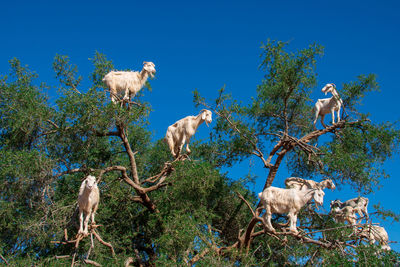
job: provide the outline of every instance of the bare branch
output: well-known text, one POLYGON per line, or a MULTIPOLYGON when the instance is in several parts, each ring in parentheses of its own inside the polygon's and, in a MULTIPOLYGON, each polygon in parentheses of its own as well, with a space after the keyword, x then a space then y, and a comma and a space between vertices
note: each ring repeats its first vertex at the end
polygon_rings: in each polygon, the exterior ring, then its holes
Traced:
POLYGON ((199 260, 205 256, 210 250, 209 248, 205 248, 202 252, 196 255, 189 261, 188 266, 192 266, 199 260))
POLYGON ((117 137, 119 136, 119 132, 117 131, 111 131, 103 133, 98 131, 95 131, 95 135, 100 137, 109 136, 117 136, 117 137))
POLYGON ((8 261, 0 254, 0 258, 4 261, 6 265, 9 265, 8 261))
POLYGON ((96 237, 99 242, 108 247, 109 247, 113 257, 115 257, 115 253, 113 247, 110 243, 104 241, 97 232, 93 230, 92 232, 95 237, 96 237))
POLYGON ((82 260, 87 264, 90 264, 96 266, 102 266, 102 265, 92 260, 86 259, 82 260))
POLYGON ((251 206, 248 202, 239 192, 235 192, 240 199, 245 202, 245 203, 248 207, 252 213, 255 218, 256 216, 256 215, 251 206))
POLYGON ((135 154, 132 150, 130 146, 129 141, 127 137, 125 127, 121 124, 123 123, 117 123, 117 127, 119 136, 122 141, 126 151, 129 157, 130 164, 131 166, 131 170, 134 182, 137 184, 139 184, 139 180, 136 163, 135 158, 135 154))
MULTIPOLYGON (((83 261, 88 264, 91 264, 97 266, 101 266, 96 262, 88 259, 91 251, 94 247, 93 236, 94 235, 100 243, 110 248, 113 257, 115 257, 115 253, 113 248, 111 244, 107 242, 104 241, 96 231, 95 229, 99 227, 101 225, 91 225, 90 228, 91 245, 86 257, 83 261)), ((67 240, 68 236, 66 228, 64 231, 64 235, 65 241, 51 241, 51 243, 66 244, 74 244, 74 253, 72 257, 71 267, 75 266, 75 261, 76 255, 78 251, 80 241, 90 235, 77 234, 75 240, 67 240)), ((65 255, 63 256, 55 256, 56 259, 59 259, 71 257, 69 255, 65 255)))
POLYGON ((129 267, 132 263, 136 262, 135 261, 133 257, 129 257, 125 260, 124 265, 124 267, 129 267))
POLYGON ((51 125, 58 129, 59 129, 59 126, 55 123, 52 121, 48 119, 48 120, 45 121, 51 124, 51 125))
POLYGON ((69 255, 65 255, 57 256, 56 254, 55 259, 60 259, 72 257, 69 255))

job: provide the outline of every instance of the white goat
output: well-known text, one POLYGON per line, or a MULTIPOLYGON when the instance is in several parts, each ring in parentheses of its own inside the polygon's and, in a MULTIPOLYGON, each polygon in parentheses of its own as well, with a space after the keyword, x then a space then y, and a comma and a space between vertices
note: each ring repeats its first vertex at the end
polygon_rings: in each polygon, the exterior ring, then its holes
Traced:
POLYGON ((332 190, 336 188, 334 183, 330 179, 326 179, 320 182, 316 182, 312 180, 307 180, 302 178, 296 177, 290 177, 285 180, 285 184, 287 188, 294 188, 299 190, 308 189, 323 189, 328 188, 332 190))
POLYGON ((140 72, 134 71, 112 71, 105 75, 103 79, 110 91, 111 99, 113 103, 116 103, 117 96, 119 92, 124 92, 123 100, 129 100, 137 94, 137 92, 141 90, 148 78, 148 76, 154 77, 154 73, 156 72, 154 63, 150 62, 143 62, 143 68, 140 72))
POLYGON ((331 216, 338 222, 339 222, 343 223, 347 221, 350 225, 354 225, 357 223, 356 220, 355 210, 354 208, 350 206, 346 206, 341 209, 340 208, 336 206, 337 207, 332 208, 330 212, 331 216))
POLYGON ((190 139, 196 132, 197 128, 205 121, 207 126, 212 122, 212 112, 208 110, 204 109, 196 116, 188 116, 176 122, 172 125, 168 127, 165 138, 168 144, 170 150, 173 156, 177 158, 182 151, 184 145, 186 142, 186 150, 189 155, 192 151, 189 149, 189 145, 190 139))
POLYGON ((356 212, 357 212, 360 217, 364 217, 364 215, 367 220, 368 218, 368 214, 367 207, 369 202, 368 198, 362 197, 357 197, 359 198, 354 198, 346 201, 342 203, 340 200, 336 200, 332 201, 330 205, 331 209, 342 209, 347 206, 351 206, 354 210, 356 212))
POLYGON ((368 225, 360 231, 359 234, 360 235, 368 239, 370 243, 370 244, 374 244, 376 240, 380 244, 382 249, 385 250, 391 250, 390 246, 388 244, 389 239, 387 231, 382 227, 377 225, 368 225))
POLYGON ((264 215, 264 222, 269 230, 275 232, 275 230, 272 226, 271 222, 271 218, 273 213, 282 214, 287 213, 289 218, 289 228, 291 232, 297 233, 296 225, 297 221, 297 215, 301 208, 307 203, 314 199, 316 204, 322 206, 323 202, 324 192, 320 189, 307 189, 303 190, 291 189, 285 189, 274 187, 268 187, 262 192, 257 195, 261 200, 261 204, 266 211, 264 215))
POLYGON ((81 234, 88 235, 88 225, 89 217, 91 217, 92 224, 96 223, 94 219, 95 218, 95 214, 97 210, 100 198, 99 190, 97 184, 95 176, 88 175, 82 183, 80 187, 78 198, 79 214, 80 228, 77 234, 81 234), (83 224, 84 214, 85 215, 84 226, 83 230, 83 224))
POLYGON ((333 93, 331 98, 318 99, 318 101, 316 102, 314 110, 315 110, 315 114, 314 127, 314 129, 319 115, 320 117, 321 115, 321 123, 326 129, 326 125, 324 123, 324 119, 325 115, 331 113, 332 115, 332 124, 336 123, 335 122, 335 117, 334 113, 336 110, 337 114, 338 123, 340 120, 340 113, 341 107, 343 104, 343 102, 340 97, 336 90, 336 85, 332 83, 328 84, 327 84, 322 88, 322 92, 326 93, 325 94, 325 95, 329 92, 333 93))

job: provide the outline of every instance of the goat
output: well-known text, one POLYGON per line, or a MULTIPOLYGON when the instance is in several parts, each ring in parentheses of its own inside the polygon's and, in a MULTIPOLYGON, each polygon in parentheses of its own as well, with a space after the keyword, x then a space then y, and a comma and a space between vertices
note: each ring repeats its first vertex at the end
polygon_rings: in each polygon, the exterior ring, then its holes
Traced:
POLYGON ((147 80, 149 75, 153 78, 156 71, 154 63, 150 62, 143 62, 143 68, 140 72, 134 71, 112 71, 104 76, 103 80, 109 89, 112 102, 116 103, 117 96, 119 92, 124 92, 123 100, 129 100, 137 94, 137 92, 141 90, 147 80))
POLYGON ((376 240, 380 244, 382 249, 387 251, 391 250, 390 246, 388 245, 389 237, 388 239, 388 234, 384 227, 383 227, 376 225, 367 225, 365 228, 361 229, 362 230, 358 233, 359 235, 368 239, 370 244, 374 244, 376 240))
POLYGON ((275 233, 275 229, 272 227, 271 220, 272 214, 275 213, 282 214, 287 213, 289 218, 289 228, 291 232, 297 233, 296 225, 297 221, 297 215, 301 208, 307 203, 314 199, 317 206, 319 205, 322 206, 323 202, 324 192, 320 189, 307 189, 303 190, 293 189, 284 189, 271 186, 267 188, 262 192, 258 194, 261 204, 265 210, 264 218, 264 222, 269 230, 275 233))
POLYGON ((80 187, 78 198, 79 216, 80 227, 78 233, 78 234, 82 234, 87 235, 88 233, 88 226, 89 216, 93 225, 96 221, 94 220, 96 211, 97 211, 100 198, 99 190, 97 184, 95 176, 88 175, 83 181, 80 187), (83 224, 84 214, 85 215, 84 226, 83 230, 83 224))
POLYGON ((354 225, 357 223, 355 214, 355 210, 354 208, 350 206, 346 206, 341 209, 340 208, 336 206, 337 207, 332 208, 330 212, 330 215, 338 222, 339 222, 343 223, 347 221, 350 225, 354 225))
POLYGON ((340 120, 340 113, 341 107, 343 104, 343 102, 336 90, 336 85, 332 83, 328 84, 327 84, 322 88, 322 92, 326 93, 325 94, 325 95, 329 92, 333 93, 331 98, 318 99, 316 103, 314 108, 315 112, 314 128, 316 128, 315 126, 319 115, 320 117, 321 115, 321 123, 326 129, 326 125, 324 123, 324 119, 325 115, 331 113, 332 115, 332 124, 336 123, 335 122, 335 115, 334 113, 336 110, 337 114, 338 123, 340 120))
POLYGON ((168 127, 166 134, 165 139, 173 156, 177 158, 181 152, 184 145, 186 142, 186 150, 189 155, 192 151, 189 149, 189 145, 190 139, 195 133, 200 124, 202 124, 205 120, 207 127, 212 121, 212 112, 203 108, 197 116, 188 116, 176 122, 168 127))
POLYGON ((364 215, 366 219, 368 219, 368 215, 367 208, 369 202, 368 198, 362 197, 357 197, 359 198, 354 198, 346 201, 342 203, 340 200, 335 200, 330 203, 331 210, 337 208, 342 209, 347 206, 351 206, 354 210, 360 217, 364 217, 364 215))
POLYGON ((285 184, 287 188, 294 188, 299 190, 308 189, 322 189, 328 188, 332 190, 336 188, 334 183, 330 179, 326 179, 320 182, 316 182, 312 180, 307 180, 302 178, 296 177, 290 177, 285 180, 285 184))

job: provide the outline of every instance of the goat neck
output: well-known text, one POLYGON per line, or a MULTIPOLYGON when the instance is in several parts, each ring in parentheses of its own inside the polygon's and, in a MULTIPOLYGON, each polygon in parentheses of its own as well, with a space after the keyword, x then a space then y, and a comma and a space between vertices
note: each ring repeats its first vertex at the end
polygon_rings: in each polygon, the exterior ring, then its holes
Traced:
POLYGON ((195 131, 197 130, 198 126, 202 124, 204 121, 202 118, 202 111, 201 113, 197 115, 195 119, 195 123, 194 127, 195 131))
POLYGON ((301 199, 302 203, 302 207, 303 206, 312 200, 312 199, 314 195, 313 193, 318 189, 302 189, 304 190, 293 189, 296 190, 302 194, 301 199))
POLYGON ((337 91, 333 88, 331 91, 332 95, 333 95, 333 99, 337 102, 342 103, 342 101, 337 91))
POLYGON ((143 68, 140 73, 140 83, 141 87, 143 87, 147 80, 149 76, 149 72, 147 71, 143 68))

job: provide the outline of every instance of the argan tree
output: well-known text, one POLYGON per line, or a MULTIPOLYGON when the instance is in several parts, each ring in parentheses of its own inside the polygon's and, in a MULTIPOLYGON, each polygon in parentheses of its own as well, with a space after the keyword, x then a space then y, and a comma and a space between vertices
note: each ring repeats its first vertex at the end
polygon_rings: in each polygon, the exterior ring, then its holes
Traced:
MULTIPOLYGON (((285 168, 298 176, 317 179, 322 176, 334 180, 336 184, 349 184, 361 192, 372 192, 385 174, 381 164, 398 149, 399 132, 392 123, 376 124, 358 110, 358 106, 365 94, 379 88, 373 75, 359 76, 356 81, 340 86, 339 93, 343 100, 345 112, 343 120, 320 130, 313 129, 311 110, 314 103, 310 96, 316 84, 315 66, 317 57, 322 55, 322 47, 315 45, 297 52, 287 52, 286 43, 269 41, 263 48, 262 70, 266 75, 257 89, 257 95, 244 104, 236 101, 221 88, 215 101, 210 102, 201 97, 199 91, 194 93, 195 103, 213 110, 216 121, 209 140, 193 144, 192 154, 174 160, 163 140, 151 141, 152 126, 148 119, 152 104, 144 102, 142 96, 152 92, 142 90, 135 98, 133 103, 113 104, 101 79, 114 65, 98 52, 92 60, 94 69, 90 76, 91 88, 83 88, 77 69, 66 56, 56 56, 53 66, 58 83, 56 97, 49 100, 45 93, 56 88, 37 82, 39 76, 15 59, 10 60, 11 72, 0 79, 0 114, 1 118, 0 143, 1 152, 0 167, 0 252, 3 262, 16 265, 36 264, 45 266, 61 264, 90 264, 121 265, 125 262, 137 266, 161 266, 194 265, 199 266, 333 264, 372 264, 377 261, 395 265, 399 260, 397 252, 383 252, 376 246, 369 246, 352 233, 351 228, 334 222, 329 215, 315 212, 312 206, 305 207, 299 217, 300 234, 296 235, 284 231, 285 216, 276 216, 273 221, 281 231, 275 234, 265 229, 260 218, 261 209, 254 192, 247 188, 252 179, 231 180, 224 170, 246 159, 255 158, 259 160, 258 166, 268 168, 268 176, 257 178, 265 180, 265 188, 273 184, 277 171, 285 168), (99 183, 101 199, 96 221, 99 225, 91 229, 102 238, 92 240, 93 236, 82 237, 76 243, 77 225, 76 207, 79 187, 82 180, 88 174, 95 175, 99 183), (110 245, 115 253, 110 253, 110 245)), ((385 210, 384 215, 397 216, 385 210)))
MULTIPOLYGON (((272 185, 279 170, 287 157, 286 169, 297 176, 316 179, 321 177, 332 180, 339 185, 349 185, 361 193, 368 193, 374 191, 382 178, 388 178, 381 164, 398 149, 399 131, 392 122, 380 123, 372 123, 367 114, 359 113, 358 106, 367 92, 379 90, 374 74, 360 75, 356 81, 341 85, 340 94, 343 101, 344 117, 341 121, 320 130, 315 129, 313 125, 313 107, 316 100, 311 101, 311 93, 316 84, 315 66, 317 58, 323 54, 322 47, 315 44, 296 52, 289 52, 285 50, 287 43, 269 41, 263 48, 261 69, 265 72, 263 81, 257 88, 257 95, 245 104, 235 101, 222 87, 217 98, 211 105, 195 91, 195 103, 212 109, 219 116, 211 138, 208 154, 214 155, 213 162, 219 167, 228 167, 251 157, 259 158, 259 165, 269 170, 265 182, 264 189, 272 185)), ((344 261, 352 262, 358 253, 348 249, 359 249, 354 245, 357 241, 324 235, 320 237, 324 229, 333 227, 330 216, 323 216, 311 210, 301 218, 300 228, 304 231, 302 235, 294 235, 296 242, 291 244, 291 249, 287 250, 286 238, 282 239, 260 227, 260 202, 249 207, 253 217, 238 235, 237 241, 230 246, 217 248, 221 251, 235 249, 248 251, 257 247, 253 243, 260 236, 270 235, 266 242, 275 242, 274 238, 282 242, 272 251, 269 245, 268 262, 274 262, 299 264, 306 258, 310 264, 329 262, 323 257, 340 255, 344 261)), ((378 214, 389 214, 380 209, 378 214)), ((397 220, 398 216, 389 212, 397 220)), ((276 221, 279 222, 281 218, 277 216, 276 221)))

